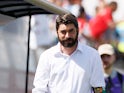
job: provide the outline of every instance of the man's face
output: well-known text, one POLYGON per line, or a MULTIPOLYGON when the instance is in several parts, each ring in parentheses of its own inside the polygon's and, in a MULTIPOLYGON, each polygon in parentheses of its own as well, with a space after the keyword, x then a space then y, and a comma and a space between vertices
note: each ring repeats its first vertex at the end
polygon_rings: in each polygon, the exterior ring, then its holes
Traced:
POLYGON ((114 55, 110 55, 105 54, 101 55, 102 60, 104 69, 110 69, 108 68, 112 67, 113 64, 115 60, 115 56, 114 55))
POLYGON ((112 10, 113 10, 114 13, 117 9, 117 6, 113 6, 112 10))
POLYGON ((73 25, 75 24, 70 24, 64 25, 66 24, 60 24, 60 25, 57 32, 59 41, 60 41, 61 45, 65 46, 63 47, 69 47, 67 48, 72 47, 78 42, 78 32, 75 26, 73 25))

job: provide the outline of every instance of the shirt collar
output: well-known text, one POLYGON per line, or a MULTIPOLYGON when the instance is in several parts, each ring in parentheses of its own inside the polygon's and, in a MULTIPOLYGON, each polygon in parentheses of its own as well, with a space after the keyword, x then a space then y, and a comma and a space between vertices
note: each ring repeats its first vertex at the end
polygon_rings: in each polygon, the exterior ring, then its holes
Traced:
POLYGON ((82 43, 78 41, 77 51, 78 50, 81 52, 83 52, 83 44, 82 43))
POLYGON ((56 53, 61 53, 60 44, 60 42, 58 42, 58 43, 55 48, 56 48, 56 53))

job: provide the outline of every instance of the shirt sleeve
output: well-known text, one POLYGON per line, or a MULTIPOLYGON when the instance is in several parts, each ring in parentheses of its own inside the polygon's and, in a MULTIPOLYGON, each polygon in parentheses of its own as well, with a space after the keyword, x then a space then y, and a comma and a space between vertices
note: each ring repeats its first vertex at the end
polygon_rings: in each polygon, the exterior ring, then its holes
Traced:
POLYGON ((90 82, 92 87, 105 87, 105 83, 104 76, 103 67, 101 59, 98 53, 97 52, 94 56, 93 54, 94 58, 93 56, 93 61, 91 67, 92 65, 92 71, 91 69, 92 72, 90 82))
POLYGON ((34 88, 32 89, 32 93, 48 93, 48 89, 47 91, 48 87, 47 89, 50 72, 50 69, 48 60, 47 55, 42 54, 40 57, 37 68, 34 80, 34 88))

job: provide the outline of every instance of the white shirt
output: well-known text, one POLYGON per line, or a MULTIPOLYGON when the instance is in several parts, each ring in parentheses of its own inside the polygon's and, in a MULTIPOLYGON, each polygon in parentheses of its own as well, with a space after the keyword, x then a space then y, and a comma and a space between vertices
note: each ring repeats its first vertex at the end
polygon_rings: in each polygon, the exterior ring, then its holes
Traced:
POLYGON ((68 55, 63 54, 60 50, 60 44, 57 45, 45 51, 40 57, 39 63, 37 69, 34 81, 34 85, 35 87, 32 91, 32 93, 91 93, 91 87, 105 87, 105 86, 102 62, 98 53, 96 50, 88 46, 78 43, 78 46, 76 50, 70 56, 68 55))

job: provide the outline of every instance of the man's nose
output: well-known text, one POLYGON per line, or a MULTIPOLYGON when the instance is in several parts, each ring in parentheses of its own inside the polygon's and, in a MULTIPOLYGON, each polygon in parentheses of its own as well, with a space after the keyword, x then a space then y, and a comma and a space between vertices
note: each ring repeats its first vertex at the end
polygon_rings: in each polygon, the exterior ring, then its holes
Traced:
POLYGON ((68 38, 69 36, 70 38, 70 33, 68 31, 65 36, 68 38))
POLYGON ((104 60, 105 62, 109 60, 109 58, 105 56, 105 57, 102 58, 103 62, 104 60))

